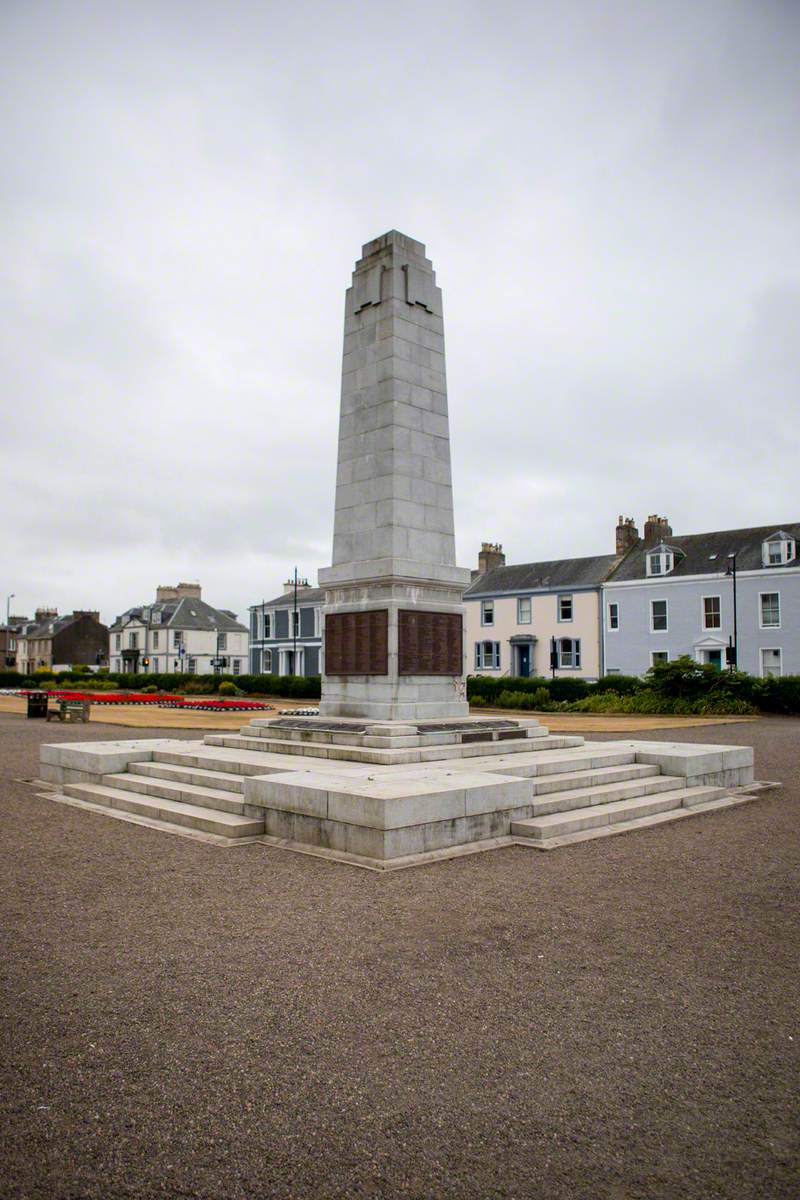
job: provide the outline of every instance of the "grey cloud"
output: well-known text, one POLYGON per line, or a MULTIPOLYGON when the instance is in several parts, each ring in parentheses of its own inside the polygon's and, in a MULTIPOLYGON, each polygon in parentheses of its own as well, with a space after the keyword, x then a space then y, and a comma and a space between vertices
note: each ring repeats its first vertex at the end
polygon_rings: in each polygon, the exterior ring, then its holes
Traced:
POLYGON ((297 566, 312 575, 330 550, 344 287, 362 242, 394 226, 426 242, 444 291, 458 541, 461 562, 472 565, 480 539, 501 539, 515 560, 610 551, 616 514, 664 511, 683 532, 796 518, 798 319, 800 315, 798 5, 775 2, 572 3, 406 4, 401 22, 388 7, 354 3, 6 4, 0 15, 7 64, 0 80, 1 232, 9 285, 0 304, 4 373, 2 475, 14 514, 3 557, 7 586, 21 606, 95 604, 109 617, 177 575, 200 578, 211 601, 242 611, 297 566))

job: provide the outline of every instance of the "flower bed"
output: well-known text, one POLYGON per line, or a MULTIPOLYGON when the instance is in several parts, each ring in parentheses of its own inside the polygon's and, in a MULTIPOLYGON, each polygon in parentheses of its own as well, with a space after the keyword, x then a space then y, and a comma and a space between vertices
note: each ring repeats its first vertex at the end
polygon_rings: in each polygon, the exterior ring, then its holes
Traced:
MULTIPOLYGON (((59 689, 50 689, 47 694, 57 700, 87 700, 96 705, 146 705, 164 708, 225 712, 254 711, 272 710, 274 706, 266 702, 247 699, 202 697, 195 699, 177 696, 130 692, 108 693, 59 689)), ((6 694, 25 696, 39 689, 9 689, 6 694)))

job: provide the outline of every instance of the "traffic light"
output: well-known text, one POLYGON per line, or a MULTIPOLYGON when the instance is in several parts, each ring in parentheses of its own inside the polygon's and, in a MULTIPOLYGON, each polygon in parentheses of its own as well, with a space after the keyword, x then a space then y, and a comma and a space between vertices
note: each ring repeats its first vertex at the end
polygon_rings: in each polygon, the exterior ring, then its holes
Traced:
POLYGON ((143 667, 148 668, 150 664, 150 658, 147 657, 143 658, 142 663, 143 667))
POLYGON ((737 652, 735 646, 730 645, 726 648, 725 652, 726 666, 735 667, 737 662, 737 652))

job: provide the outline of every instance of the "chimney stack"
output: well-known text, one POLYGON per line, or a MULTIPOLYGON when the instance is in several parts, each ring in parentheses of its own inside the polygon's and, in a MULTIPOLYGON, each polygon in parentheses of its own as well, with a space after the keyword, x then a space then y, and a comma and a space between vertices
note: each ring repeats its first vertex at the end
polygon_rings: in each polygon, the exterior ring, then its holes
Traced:
POLYGON ((496 568, 505 566, 505 555, 501 544, 494 544, 483 541, 478 558, 478 571, 479 575, 483 575, 496 568))
POLYGON ((653 514, 648 517, 645 523, 644 530, 644 541, 645 547, 649 548, 658 544, 672 536, 672 529, 667 518, 653 514))
POLYGON ((616 555, 621 558, 628 553, 637 543, 639 539, 639 534, 633 518, 620 515, 616 529, 616 555))

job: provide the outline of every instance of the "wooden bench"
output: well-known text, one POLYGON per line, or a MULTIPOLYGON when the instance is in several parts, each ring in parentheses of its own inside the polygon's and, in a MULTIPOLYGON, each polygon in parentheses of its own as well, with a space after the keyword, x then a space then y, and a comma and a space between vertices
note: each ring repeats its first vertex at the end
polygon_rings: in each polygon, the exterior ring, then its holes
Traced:
POLYGON ((64 699, 57 702, 57 707, 48 708, 47 720, 57 719, 63 722, 87 722, 90 718, 91 700, 64 699))

